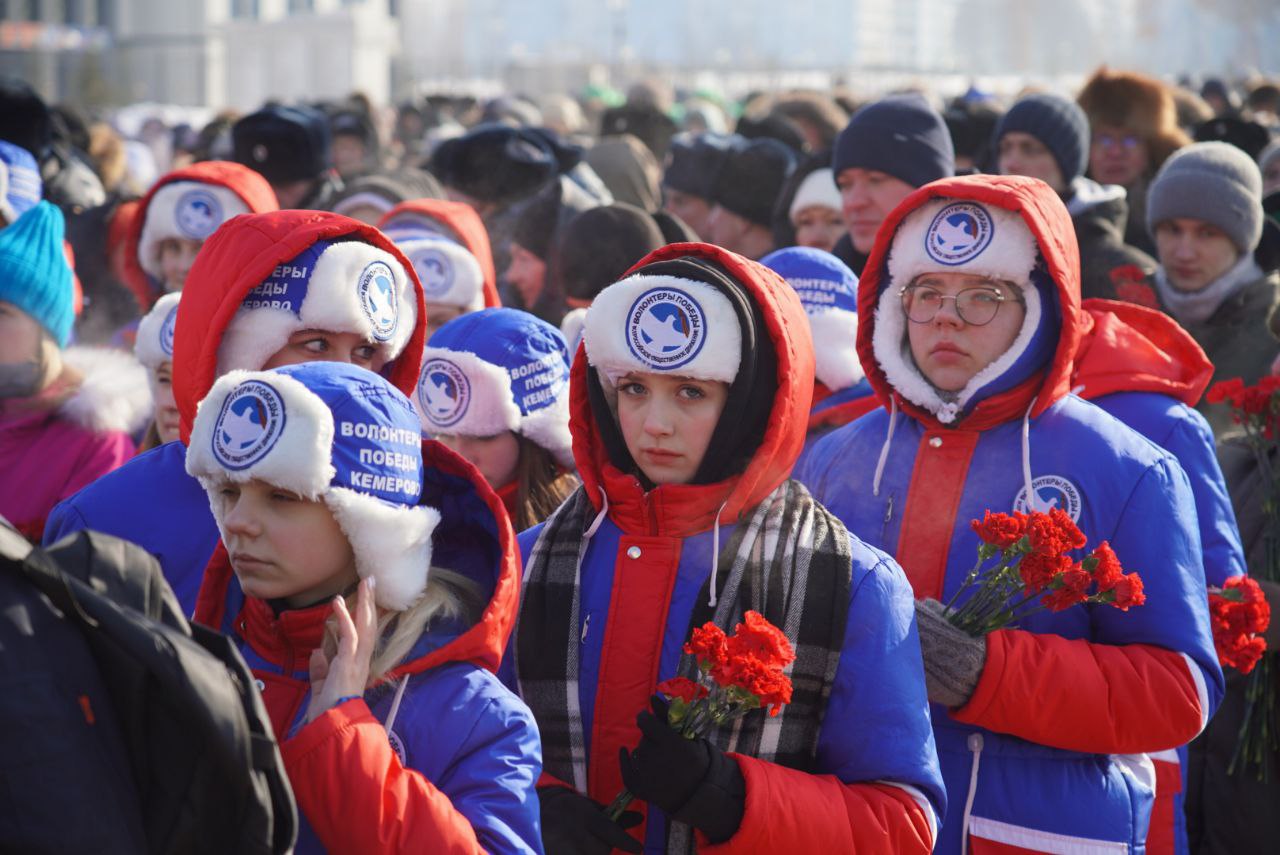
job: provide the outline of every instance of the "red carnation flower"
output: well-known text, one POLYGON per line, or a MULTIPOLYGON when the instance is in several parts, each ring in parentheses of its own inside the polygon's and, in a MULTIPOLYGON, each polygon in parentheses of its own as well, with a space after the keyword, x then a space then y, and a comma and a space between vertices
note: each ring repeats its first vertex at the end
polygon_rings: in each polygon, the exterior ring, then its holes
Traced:
POLYGON ((1242 378, 1234 378, 1222 381, 1215 384, 1209 389, 1205 399, 1207 403, 1213 404, 1226 403, 1233 403, 1242 397, 1245 388, 1242 378))
POLYGON ((1132 606, 1139 606, 1145 604, 1145 596, 1141 579, 1137 573, 1128 573, 1121 577, 1112 588, 1115 598, 1110 604, 1123 611, 1127 611, 1132 606))
POLYGON ((1027 527, 1027 516, 1016 512, 1012 514, 994 513, 988 510, 981 521, 971 520, 971 527, 981 540, 1003 550, 1013 546, 1025 535, 1027 527))
POLYGON ((1070 559, 1062 555, 1046 555, 1038 552, 1034 552, 1024 557, 1018 567, 1024 585, 1029 594, 1035 594, 1049 587, 1056 577, 1070 569, 1072 565, 1070 559))
POLYGON ((723 662, 727 655, 727 637, 723 630, 710 621, 701 627, 693 630, 690 641, 686 643, 683 649, 685 653, 695 656, 700 665, 707 665, 714 666, 723 662))
POLYGON ((1079 565, 1072 565, 1069 569, 1059 574, 1054 581, 1054 588, 1044 596, 1043 602, 1052 611, 1056 612, 1064 610, 1083 602, 1088 598, 1088 589, 1093 580, 1090 574, 1079 565))
POLYGON ((657 687, 657 691, 672 699, 678 699, 688 703, 707 696, 708 692, 707 688, 685 677, 676 677, 660 683, 657 687))
POLYGON ((780 668, 784 667, 795 659, 795 654, 791 644, 784 633, 755 611, 747 611, 744 616, 744 621, 736 626, 734 635, 727 640, 727 654, 730 659, 742 657, 755 657, 762 661, 766 666, 780 668))
POLYGON ((1101 592, 1111 591, 1123 577, 1123 570, 1118 558, 1107 542, 1103 541, 1090 555, 1090 561, 1086 561, 1086 567, 1092 566, 1092 572, 1101 592))

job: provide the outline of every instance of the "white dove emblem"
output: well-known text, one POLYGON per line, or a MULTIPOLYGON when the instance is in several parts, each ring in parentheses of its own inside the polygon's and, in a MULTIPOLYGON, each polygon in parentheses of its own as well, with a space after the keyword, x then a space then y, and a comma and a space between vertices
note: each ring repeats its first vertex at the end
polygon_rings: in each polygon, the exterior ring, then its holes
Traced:
POLYGON ((645 311, 639 322, 639 328, 647 343, 656 347, 659 351, 664 353, 684 347, 689 341, 690 335, 680 328, 682 316, 678 310, 672 312, 666 321, 659 319, 654 313, 654 306, 645 311))
POLYGON ((1059 497, 1057 496, 1047 501, 1042 498, 1038 489, 1033 489, 1031 493, 1031 500, 1030 502, 1031 510, 1042 513, 1048 513, 1050 510, 1059 506, 1059 497))
POLYGON ((230 409, 221 427, 224 443, 237 450, 244 450, 260 439, 265 430, 265 426, 258 423, 254 418, 256 409, 253 405, 252 399, 247 399, 252 402, 244 408, 244 412, 238 412, 234 406, 230 409))
POLYGON ((383 328, 393 325, 395 321, 395 313, 392 292, 392 283, 384 276, 379 275, 374 278, 373 287, 368 290, 368 298, 372 314, 377 326, 383 328))
POLYGON ((962 214, 958 214, 946 218, 939 226, 934 239, 942 248, 951 252, 961 251, 977 238, 975 224, 972 218, 962 214))
POLYGON ((427 406, 431 414, 438 417, 447 417, 458 403, 452 393, 452 384, 448 377, 442 374, 433 374, 426 377, 422 385, 422 389, 426 399, 427 406))

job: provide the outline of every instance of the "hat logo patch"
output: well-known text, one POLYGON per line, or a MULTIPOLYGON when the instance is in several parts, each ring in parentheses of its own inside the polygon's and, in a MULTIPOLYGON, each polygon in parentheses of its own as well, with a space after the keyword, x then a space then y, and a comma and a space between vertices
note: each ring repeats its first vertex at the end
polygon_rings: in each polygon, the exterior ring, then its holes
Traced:
POLYGON ((175 212, 175 223, 185 237, 195 240, 204 240, 220 226, 223 220, 223 211, 220 203, 214 194, 206 190, 194 189, 185 193, 178 199, 175 212))
POLYGON ((169 312, 160 328, 159 335, 159 342, 163 353, 169 356, 173 355, 177 308, 175 305, 169 312))
POLYGON ((453 266, 443 253, 436 250, 426 250, 413 257, 412 263, 420 278, 425 296, 429 299, 446 295, 453 284, 455 276, 453 266))
POLYGON ((214 457, 224 468, 234 471, 244 470, 263 459, 272 449, 280 437, 286 421, 284 405, 279 393, 265 382, 253 380, 241 384, 226 398, 213 429, 212 448, 214 457))
POLYGON ((362 309, 372 326, 372 334, 377 341, 384 342, 390 339, 396 331, 398 320, 398 306, 395 289, 395 279, 392 270, 385 262, 376 261, 367 265, 361 274, 357 290, 362 309))
POLYGON ((1027 491, 1025 485, 1018 493, 1014 502, 1013 511, 1020 513, 1028 513, 1032 511, 1046 513, 1055 508, 1063 511, 1069 515, 1073 521, 1078 522, 1082 508, 1081 496, 1079 490, 1072 482, 1061 476, 1055 475, 1036 477, 1032 482, 1033 499, 1029 506, 1027 499, 1027 491))
POLYGON ((685 292, 669 288, 655 288, 644 293, 634 302, 627 315, 626 339, 632 354, 645 365, 658 370, 672 370, 687 364, 697 356, 705 342, 706 334, 705 314, 699 304, 685 292))
POLYGON ((464 372, 453 363, 445 359, 437 358, 427 362, 421 373, 418 386, 418 397, 424 413, 436 428, 448 428, 458 423, 467 412, 470 396, 470 384, 464 372))
POLYGON ((994 234, 994 224, 990 215, 984 207, 975 203, 963 202, 945 206, 933 219, 925 235, 926 253, 935 261, 948 266, 960 265, 977 257, 989 246, 994 234))

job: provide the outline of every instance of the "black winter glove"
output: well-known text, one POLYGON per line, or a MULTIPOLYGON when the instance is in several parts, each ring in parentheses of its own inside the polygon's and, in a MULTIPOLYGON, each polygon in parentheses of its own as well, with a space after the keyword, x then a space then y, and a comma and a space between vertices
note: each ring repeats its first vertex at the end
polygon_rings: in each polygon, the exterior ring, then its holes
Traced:
POLYGON ((737 762, 704 738, 688 739, 676 732, 667 722, 668 701, 656 694, 651 700, 652 711, 642 711, 636 719, 643 736, 635 751, 620 750, 619 760, 624 783, 635 796, 660 809, 673 819, 686 823, 702 831, 712 842, 719 843, 728 839, 740 828, 745 806, 745 781, 737 762))
POLYGON ((966 704, 976 688, 985 665, 986 653, 986 637, 975 638, 949 622, 944 616, 945 606, 934 598, 915 601, 915 608, 929 700, 952 709, 966 704))
POLYGON ((616 823, 606 817, 603 806, 588 797, 568 788, 559 786, 546 786, 537 789, 540 806, 542 842, 546 855, 608 855, 614 848, 633 853, 641 853, 642 844, 624 831, 638 824, 644 819, 639 812, 625 811, 616 823))

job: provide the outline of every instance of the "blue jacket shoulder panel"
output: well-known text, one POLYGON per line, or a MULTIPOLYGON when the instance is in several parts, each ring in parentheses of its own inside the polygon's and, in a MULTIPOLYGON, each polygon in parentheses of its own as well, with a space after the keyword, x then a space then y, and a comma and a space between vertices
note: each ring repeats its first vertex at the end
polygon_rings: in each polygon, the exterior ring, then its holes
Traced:
POLYGON ((204 569, 220 538, 204 488, 185 471, 186 446, 176 441, 148 451, 83 488, 54 508, 48 519, 43 540, 46 545, 84 528, 117 536, 141 546, 157 558, 186 615, 193 612, 204 569))
POLYGON ((1215 453, 1215 442, 1210 425, 1199 412, 1172 398, 1154 393, 1133 392, 1103 396, 1092 401, 1172 454, 1187 473, 1194 498, 1204 557, 1204 569, 1208 584, 1220 588, 1227 578, 1245 573, 1245 562, 1237 524, 1223 475, 1215 453))

